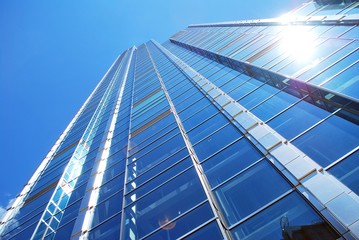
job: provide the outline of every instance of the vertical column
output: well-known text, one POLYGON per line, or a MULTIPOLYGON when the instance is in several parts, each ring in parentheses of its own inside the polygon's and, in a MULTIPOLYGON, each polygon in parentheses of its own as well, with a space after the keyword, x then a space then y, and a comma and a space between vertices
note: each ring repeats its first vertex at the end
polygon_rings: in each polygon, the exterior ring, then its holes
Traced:
POLYGON ((109 121, 101 144, 96 158, 98 159, 95 163, 89 180, 87 186, 87 190, 81 204, 79 216, 77 217, 75 225, 72 232, 72 239, 88 239, 88 231, 91 229, 94 211, 94 209, 97 204, 99 193, 100 187, 103 183, 104 173, 107 167, 107 162, 109 155, 116 122, 121 105, 125 87, 127 80, 129 69, 132 59, 135 48, 128 50, 124 58, 124 62, 123 66, 124 70, 121 75, 116 78, 122 79, 117 81, 121 82, 121 86, 118 91, 115 99, 117 99, 116 104, 112 110, 110 115, 111 117, 109 121))
POLYGON ((188 151, 189 151, 192 162, 195 169, 205 192, 219 227, 223 235, 224 239, 232 239, 230 232, 226 230, 225 226, 225 222, 214 197, 212 192, 199 161, 196 153, 187 135, 181 120, 177 113, 176 109, 167 90, 165 85, 159 72, 149 50, 146 44, 147 51, 153 66, 155 70, 160 83, 163 90, 169 103, 171 111, 176 119, 176 122, 180 130, 182 136, 186 145, 188 151))

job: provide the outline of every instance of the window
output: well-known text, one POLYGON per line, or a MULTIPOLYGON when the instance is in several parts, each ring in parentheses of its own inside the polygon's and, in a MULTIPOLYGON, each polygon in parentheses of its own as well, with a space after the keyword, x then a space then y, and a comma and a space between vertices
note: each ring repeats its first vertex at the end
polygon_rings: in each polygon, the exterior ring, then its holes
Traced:
POLYGON ((290 185, 276 172, 270 164, 265 161, 261 161, 243 173, 221 186, 214 190, 215 194, 229 224, 231 226, 245 217, 269 203, 283 194, 290 189, 290 185))

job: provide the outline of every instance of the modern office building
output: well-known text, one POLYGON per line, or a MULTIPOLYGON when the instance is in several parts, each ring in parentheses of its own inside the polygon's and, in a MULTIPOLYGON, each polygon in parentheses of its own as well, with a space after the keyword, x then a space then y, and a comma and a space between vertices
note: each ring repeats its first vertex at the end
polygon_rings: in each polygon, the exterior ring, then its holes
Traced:
POLYGON ((102 239, 156 239, 209 239, 359 239, 359 56, 359 1, 329 1, 307 2, 282 18, 193 25, 179 32, 162 44, 153 40, 127 50, 119 56, 65 130, 3 218, 0 227, 1 239, 102 239))

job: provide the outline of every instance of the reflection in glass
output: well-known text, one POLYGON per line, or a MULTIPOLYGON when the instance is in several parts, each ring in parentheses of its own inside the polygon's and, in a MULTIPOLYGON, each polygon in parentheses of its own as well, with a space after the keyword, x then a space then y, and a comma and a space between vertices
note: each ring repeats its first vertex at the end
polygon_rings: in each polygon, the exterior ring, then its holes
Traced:
POLYGON ((245 240, 254 239, 252 240, 269 239, 283 239, 287 240, 302 239, 338 239, 338 234, 332 230, 314 210, 295 192, 294 192, 286 197, 270 206, 269 208, 265 209, 253 217, 233 229, 233 235, 238 239, 245 240))
POLYGON ((329 172, 339 179, 342 182, 358 195, 359 195, 359 164, 358 166, 359 151, 356 151, 356 152, 352 154, 348 157, 337 164, 330 169, 329 168, 329 172))
POLYGON ((339 117, 334 115, 314 128, 304 134, 297 139, 292 142, 296 146, 323 167, 327 166, 353 149, 358 146, 359 138, 359 128, 357 125, 343 119, 339 117))
POLYGON ((125 208, 125 218, 126 220, 124 234, 124 239, 132 239, 141 238, 164 225, 159 225, 159 222, 165 224, 164 221, 170 221, 181 215, 195 206, 205 199, 205 195, 195 170, 191 168, 164 185, 141 198, 125 208))
POLYGON ((289 185, 273 168, 270 164, 265 161, 261 161, 241 174, 225 184, 214 190, 215 194, 229 224, 232 225, 264 206, 290 189, 289 185))

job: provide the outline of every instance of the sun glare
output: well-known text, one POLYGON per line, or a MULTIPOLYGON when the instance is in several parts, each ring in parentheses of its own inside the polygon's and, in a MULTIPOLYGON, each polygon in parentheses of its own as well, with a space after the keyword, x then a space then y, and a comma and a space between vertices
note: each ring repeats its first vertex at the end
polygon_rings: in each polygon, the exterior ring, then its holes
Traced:
POLYGON ((302 60, 308 60, 313 56, 314 50, 315 39, 312 33, 307 31, 309 29, 298 26, 286 26, 282 33, 282 41, 281 45, 286 53, 297 59, 302 60))

